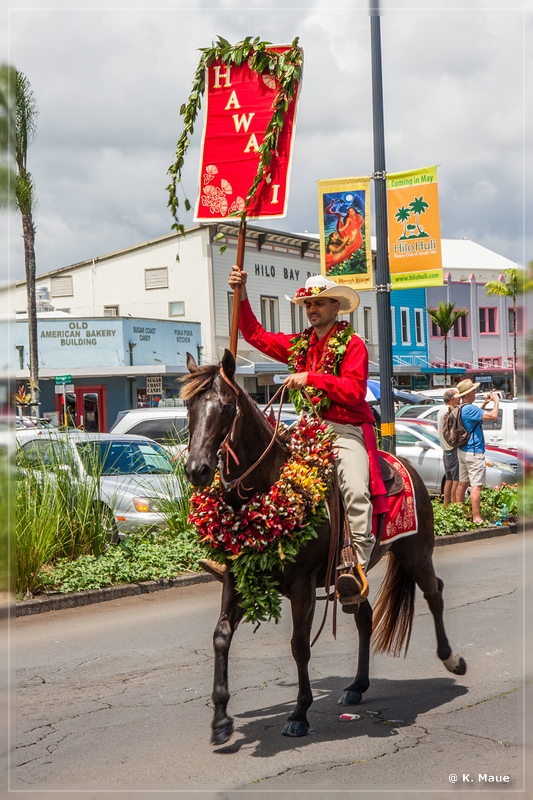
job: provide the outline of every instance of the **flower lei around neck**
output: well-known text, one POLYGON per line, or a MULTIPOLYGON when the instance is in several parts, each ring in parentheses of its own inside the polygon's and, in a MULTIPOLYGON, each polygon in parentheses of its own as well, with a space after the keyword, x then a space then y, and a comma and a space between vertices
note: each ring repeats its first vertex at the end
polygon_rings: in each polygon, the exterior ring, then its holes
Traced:
MULTIPOLYGON (((343 321, 336 324, 325 345, 320 359, 314 371, 335 375, 338 374, 340 364, 345 354, 349 342, 355 332, 348 322, 343 321)), ((291 352, 288 362, 289 371, 296 373, 307 371, 307 358, 311 336, 314 328, 310 327, 299 334, 291 338, 291 352)), ((325 395, 323 391, 314 387, 308 386, 306 392, 310 398, 314 409, 319 412, 328 408, 331 403, 330 398, 325 395)), ((288 393, 298 412, 304 407, 309 407, 309 402, 300 390, 292 390, 288 393)), ((295 296, 309 296, 317 293, 307 290, 299 290, 303 294, 295 296)))
POLYGON ((331 427, 315 417, 299 418, 288 442, 290 454, 277 480, 267 493, 257 493, 241 508, 235 509, 226 502, 218 472, 210 488, 192 494, 189 522, 197 528, 201 548, 208 557, 222 563, 230 559, 237 590, 241 596, 245 621, 258 622, 280 618, 281 598, 277 586, 270 573, 275 568, 281 569, 285 560, 294 561, 301 545, 317 535, 316 528, 326 517, 325 502, 333 475, 335 453, 334 448, 335 435, 331 427))

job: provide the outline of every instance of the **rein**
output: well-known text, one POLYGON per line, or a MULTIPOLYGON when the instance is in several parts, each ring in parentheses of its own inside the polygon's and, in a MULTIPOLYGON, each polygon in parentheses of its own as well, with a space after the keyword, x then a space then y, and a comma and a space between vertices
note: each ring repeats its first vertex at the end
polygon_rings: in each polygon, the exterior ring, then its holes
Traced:
MULTIPOLYGON (((232 481, 228 482, 224 480, 223 472, 220 473, 220 478, 225 490, 229 491, 236 488, 239 497, 244 500, 245 499, 241 492, 241 486, 244 480, 264 459, 275 444, 281 413, 283 398, 287 388, 283 384, 276 393, 265 409, 265 412, 277 396, 281 391, 280 407, 278 412, 278 416, 271 440, 262 454, 242 475, 232 481)), ((221 366, 220 374, 223 379, 232 389, 236 396, 236 411, 229 431, 219 448, 219 460, 225 453, 226 459, 226 472, 229 472, 229 457, 231 456, 238 467, 240 463, 229 442, 233 441, 236 424, 241 413, 238 401, 240 392, 238 388, 227 376, 221 366)), ((245 491, 250 491, 251 487, 248 489, 244 487, 245 491)))
MULTIPOLYGON (((226 471, 229 472, 229 456, 231 456, 238 467, 240 464, 239 459, 233 450, 230 445, 230 441, 232 441, 237 421, 241 413, 238 402, 238 398, 240 393, 238 386, 233 383, 226 375, 222 367, 220 369, 220 375, 235 393, 237 399, 235 407, 235 413, 228 433, 221 444, 218 452, 219 460, 220 462, 223 455, 226 454, 226 471)), ((221 480, 222 478, 222 469, 221 471, 221 480)))

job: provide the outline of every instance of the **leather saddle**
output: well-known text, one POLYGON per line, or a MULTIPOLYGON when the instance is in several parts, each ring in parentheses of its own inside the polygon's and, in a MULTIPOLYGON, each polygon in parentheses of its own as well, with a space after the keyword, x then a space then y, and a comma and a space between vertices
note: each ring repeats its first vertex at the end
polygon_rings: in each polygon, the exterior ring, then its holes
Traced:
POLYGON ((396 468, 380 454, 379 459, 381 474, 386 490, 386 496, 392 496, 401 493, 404 488, 404 480, 396 468))

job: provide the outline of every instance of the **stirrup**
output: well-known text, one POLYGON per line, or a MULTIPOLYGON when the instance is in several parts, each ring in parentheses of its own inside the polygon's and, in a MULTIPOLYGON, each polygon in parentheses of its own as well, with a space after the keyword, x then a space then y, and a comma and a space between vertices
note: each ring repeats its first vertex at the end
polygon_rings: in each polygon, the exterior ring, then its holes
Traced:
MULTIPOLYGON (((355 613, 359 605, 367 598, 369 591, 369 585, 364 571, 359 563, 355 563, 354 566, 347 571, 342 572, 337 579, 336 584, 336 594, 342 608, 345 613, 355 613)), ((344 570, 344 565, 339 568, 344 570)))

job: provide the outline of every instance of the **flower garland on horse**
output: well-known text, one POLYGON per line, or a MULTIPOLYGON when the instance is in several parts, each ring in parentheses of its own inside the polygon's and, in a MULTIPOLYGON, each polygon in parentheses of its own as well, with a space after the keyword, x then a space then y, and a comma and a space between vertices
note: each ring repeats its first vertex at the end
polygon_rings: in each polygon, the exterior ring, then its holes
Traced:
POLYGON ((334 448, 335 435, 331 427, 316 417, 301 417, 293 427, 288 443, 290 454, 277 480, 267 493, 257 493, 238 510, 226 503, 218 472, 210 488, 192 493, 189 522, 196 527, 202 548, 208 557, 219 562, 231 559, 237 588, 243 599, 244 617, 246 621, 264 621, 271 618, 278 619, 280 614, 280 595, 267 572, 281 565, 285 559, 294 560, 302 544, 316 535, 316 528, 325 517, 325 502, 333 477, 335 455, 334 448))

